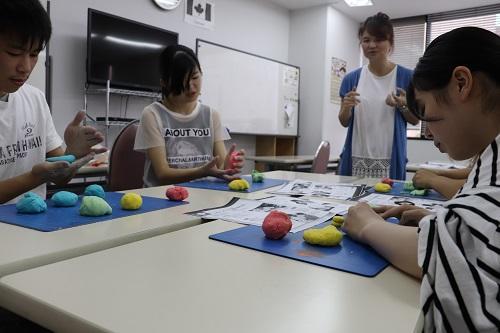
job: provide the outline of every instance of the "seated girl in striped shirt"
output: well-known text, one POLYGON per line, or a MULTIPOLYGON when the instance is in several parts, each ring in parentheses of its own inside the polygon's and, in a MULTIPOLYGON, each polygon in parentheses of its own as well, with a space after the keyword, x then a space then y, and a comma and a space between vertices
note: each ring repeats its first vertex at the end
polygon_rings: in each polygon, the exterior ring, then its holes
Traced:
MULTIPOLYGON (((498 332, 500 325, 500 161, 499 154, 500 130, 500 37, 494 33, 479 28, 467 27, 453 30, 435 39, 428 47, 416 67, 408 94, 409 107, 415 115, 426 122, 437 147, 457 160, 464 160, 479 154, 466 182, 459 192, 440 209, 433 213, 420 209, 416 211, 421 218, 417 227, 389 224, 364 202, 349 209, 344 225, 345 230, 351 237, 371 246, 399 269, 422 280, 420 299, 424 315, 424 332, 498 332)), ((412 207, 398 209, 398 217, 403 209, 412 207)))

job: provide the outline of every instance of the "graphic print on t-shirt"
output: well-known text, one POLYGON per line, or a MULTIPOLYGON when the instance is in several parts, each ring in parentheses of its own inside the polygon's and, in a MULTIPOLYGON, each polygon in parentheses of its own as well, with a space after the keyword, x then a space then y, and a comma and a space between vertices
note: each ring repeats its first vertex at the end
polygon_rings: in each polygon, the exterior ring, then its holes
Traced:
POLYGON ((40 149, 43 145, 42 139, 40 135, 35 136, 34 133, 36 133, 36 125, 30 122, 26 122, 20 129, 23 137, 17 140, 17 142, 12 142, 7 144, 3 144, 3 141, 0 147, 0 165, 5 165, 10 164, 16 162, 16 159, 23 159, 27 157, 30 151, 36 149, 40 149))
POLYGON ((195 142, 203 138, 211 137, 211 132, 210 128, 164 128, 164 135, 166 140, 167 150, 169 152, 169 156, 167 156, 167 161, 169 165, 175 168, 193 168, 209 162, 212 158, 210 154, 205 154, 199 149, 203 147, 195 142))

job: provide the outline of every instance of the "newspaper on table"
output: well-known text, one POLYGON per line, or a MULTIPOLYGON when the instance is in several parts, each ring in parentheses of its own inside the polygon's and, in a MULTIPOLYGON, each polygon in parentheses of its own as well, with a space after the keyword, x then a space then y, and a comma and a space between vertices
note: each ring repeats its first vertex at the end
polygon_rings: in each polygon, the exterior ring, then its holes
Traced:
POLYGON ((301 231, 327 221, 337 214, 343 214, 347 212, 349 205, 336 203, 327 202, 311 199, 297 198, 282 196, 275 196, 257 200, 238 198, 234 198, 225 206, 190 212, 188 214, 200 217, 206 219, 219 219, 227 221, 258 226, 262 225, 264 219, 271 210, 278 210, 287 214, 292 222, 292 233, 301 231))
POLYGON ((274 194, 289 195, 311 196, 316 197, 322 197, 334 199, 347 200, 360 195, 364 192, 366 185, 360 185, 341 183, 328 183, 302 180, 298 179, 290 182, 282 186, 280 189, 270 192, 274 194))
POLYGON ((433 210, 438 207, 442 207, 445 201, 436 200, 430 199, 426 199, 414 197, 409 197, 393 195, 373 193, 369 193, 355 199, 356 201, 365 202, 372 205, 412 205, 424 208, 428 210, 433 210))

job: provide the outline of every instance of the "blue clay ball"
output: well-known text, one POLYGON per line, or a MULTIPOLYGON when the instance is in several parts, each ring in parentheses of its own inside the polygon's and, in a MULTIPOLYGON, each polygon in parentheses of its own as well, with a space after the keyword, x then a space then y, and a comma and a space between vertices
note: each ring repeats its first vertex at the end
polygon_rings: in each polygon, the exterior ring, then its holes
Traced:
POLYGON ((78 196, 74 193, 66 191, 59 191, 52 196, 51 200, 55 207, 68 207, 75 206, 78 200, 78 196))
POLYGON ((105 199, 105 192, 102 186, 95 184, 94 184, 86 187, 84 194, 86 196, 95 196, 105 199))
POLYGON ((47 205, 45 201, 41 197, 36 194, 32 192, 28 192, 17 202, 16 207, 18 213, 29 214, 36 214, 44 212, 47 210, 47 205))
POLYGON ((61 155, 63 156, 59 156, 46 158, 46 161, 51 162, 61 161, 65 161, 69 163, 73 163, 76 159, 77 158, 73 155, 61 155))

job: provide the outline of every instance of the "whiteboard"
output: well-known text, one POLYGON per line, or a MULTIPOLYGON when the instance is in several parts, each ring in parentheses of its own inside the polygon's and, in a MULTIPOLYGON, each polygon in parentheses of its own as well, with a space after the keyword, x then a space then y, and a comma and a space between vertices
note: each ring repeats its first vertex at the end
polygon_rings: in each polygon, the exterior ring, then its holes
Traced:
POLYGON ((214 108, 219 112, 223 124, 231 133, 265 135, 281 135, 296 136, 298 132, 299 102, 299 80, 300 72, 298 67, 286 64, 213 43, 197 39, 197 54, 203 71, 203 84, 200 99, 202 103, 214 108))

